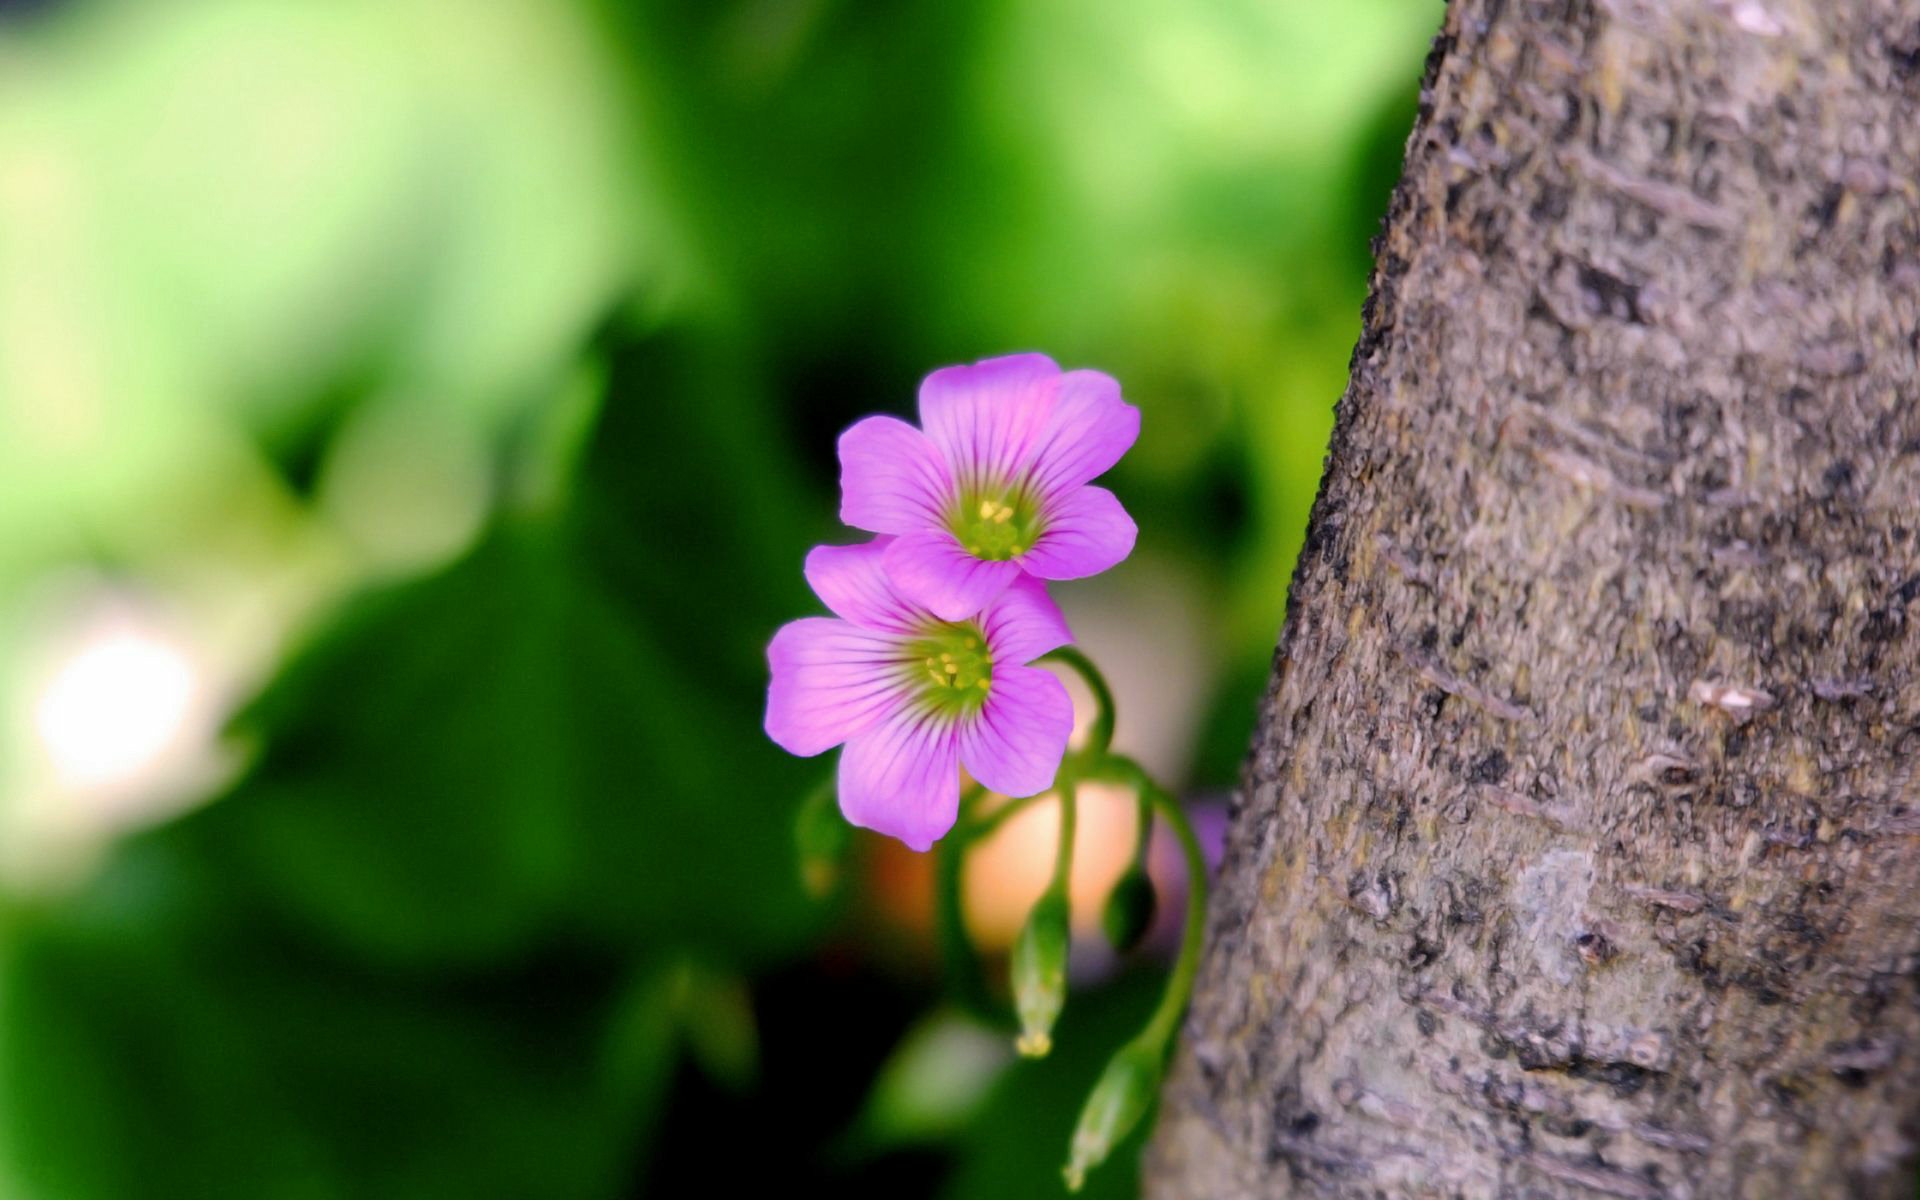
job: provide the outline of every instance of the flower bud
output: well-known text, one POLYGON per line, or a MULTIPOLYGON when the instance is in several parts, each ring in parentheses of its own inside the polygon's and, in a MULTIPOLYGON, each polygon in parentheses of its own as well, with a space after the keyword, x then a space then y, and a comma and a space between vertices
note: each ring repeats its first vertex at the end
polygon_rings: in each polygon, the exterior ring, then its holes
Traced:
POLYGON ((1101 1164, 1134 1129, 1154 1101, 1161 1079, 1165 1057, 1165 1040, 1159 1036, 1141 1035, 1128 1042, 1114 1055, 1087 1096, 1071 1140, 1069 1161, 1063 1171, 1068 1190, 1078 1192, 1088 1171, 1101 1164))
POLYGON ((839 812, 834 788, 822 786, 804 800, 796 816, 794 829, 796 854, 802 885, 815 900, 825 898, 837 884, 843 859, 850 844, 852 828, 839 812))
POLYGON ((1015 1044, 1022 1056, 1043 1057, 1051 1050, 1051 1030, 1065 1003, 1067 958, 1070 941, 1069 903, 1063 890, 1051 887, 1034 905, 1014 944, 1011 965, 1012 988, 1022 1031, 1015 1044))
POLYGON ((1152 926, 1156 912, 1157 900, 1155 889, 1146 871, 1136 862, 1116 881, 1105 902, 1101 917, 1103 932, 1116 952, 1125 953, 1137 946, 1152 926))

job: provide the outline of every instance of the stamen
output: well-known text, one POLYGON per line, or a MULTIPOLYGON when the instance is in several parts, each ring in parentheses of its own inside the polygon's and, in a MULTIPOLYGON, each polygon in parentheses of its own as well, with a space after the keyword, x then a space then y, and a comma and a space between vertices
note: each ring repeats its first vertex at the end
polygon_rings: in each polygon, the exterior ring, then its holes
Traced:
POLYGON ((969 481, 963 486, 962 495, 949 518, 949 527, 957 543, 969 556, 986 561, 1004 561, 1029 550, 1045 528, 1046 522, 1027 483, 1017 480, 996 479, 991 481, 969 481), (975 491, 976 482, 984 485, 975 491))
POLYGON ((913 645, 905 662, 910 665, 917 660, 923 665, 914 669, 925 673, 911 684, 935 713, 961 714, 976 711, 991 691, 992 655, 980 627, 974 623, 933 623, 926 631, 924 638, 913 645))

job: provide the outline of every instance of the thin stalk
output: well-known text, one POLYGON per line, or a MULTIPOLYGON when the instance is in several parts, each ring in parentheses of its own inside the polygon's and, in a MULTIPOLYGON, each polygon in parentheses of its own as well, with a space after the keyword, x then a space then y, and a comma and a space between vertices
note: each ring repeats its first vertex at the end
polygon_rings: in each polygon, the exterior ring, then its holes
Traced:
POLYGON ((1001 825, 1035 803, 1048 797, 1052 792, 1048 791, 1026 797, 1011 799, 959 829, 960 834, 969 842, 983 840, 996 832, 1001 825))
POLYGON ((1063 895, 1068 893, 1076 832, 1077 814, 1076 779, 1069 765, 1064 763, 1056 776, 1054 791, 1059 795, 1060 815, 1058 840, 1052 879, 1048 888, 1063 895))
POLYGON ((1188 890, 1180 950, 1160 1003, 1145 1027, 1148 1034, 1170 1044, 1187 1007, 1197 973, 1204 936, 1208 898, 1207 867, 1205 856, 1188 816, 1177 800, 1148 780, 1150 801, 1179 838, 1186 859, 1188 890))
POLYGON ((1207 867, 1203 851, 1184 808, 1135 761, 1123 755, 1107 754, 1088 769, 1089 776, 1124 783, 1146 800, 1175 833, 1186 857, 1188 893, 1180 950, 1160 1001, 1140 1036, 1170 1043, 1189 1000, 1197 970, 1204 935, 1207 898, 1207 867))
POLYGON ((994 1027, 1012 1028, 1011 1015, 993 997, 982 970, 980 956, 966 927, 963 872, 966 850, 979 834, 979 823, 965 820, 985 790, 976 783, 962 796, 960 806, 962 817, 950 835, 939 842, 935 857, 935 921, 943 969, 956 1002, 972 1016, 994 1027))
POLYGON ((1056 661, 1071 668, 1085 681, 1093 695, 1097 708, 1096 716, 1089 729, 1088 753, 1094 757, 1104 756, 1111 746, 1116 716, 1112 692, 1103 675, 1097 667, 1078 647, 1070 645, 1055 649, 1042 657, 1041 661, 1056 661))

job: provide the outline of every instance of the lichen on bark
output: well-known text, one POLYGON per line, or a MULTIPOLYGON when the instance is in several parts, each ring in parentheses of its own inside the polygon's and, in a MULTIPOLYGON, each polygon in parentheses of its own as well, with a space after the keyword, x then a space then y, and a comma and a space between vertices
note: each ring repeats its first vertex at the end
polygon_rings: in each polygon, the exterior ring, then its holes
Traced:
POLYGON ((1920 468, 1920 7, 1898 0, 1462 0, 1448 8, 1382 240, 1373 285, 1229 839, 1203 973, 1148 1160, 1148 1194, 1161 1197, 1424 1196, 1909 1196, 1920 1131, 1920 468))

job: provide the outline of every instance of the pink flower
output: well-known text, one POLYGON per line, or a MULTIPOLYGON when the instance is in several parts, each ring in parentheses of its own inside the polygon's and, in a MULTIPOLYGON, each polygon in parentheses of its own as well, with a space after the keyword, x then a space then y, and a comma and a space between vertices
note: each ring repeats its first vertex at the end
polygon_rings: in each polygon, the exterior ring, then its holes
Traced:
POLYGON ((767 649, 772 674, 764 725, 772 740, 795 755, 814 756, 845 742, 838 770, 839 805, 849 822, 893 836, 923 852, 956 820, 961 765, 989 789, 1012 796, 1031 796, 1051 786, 1073 726, 1072 704, 1062 683, 1050 672, 1024 664, 1072 640, 1066 622, 1038 580, 1018 578, 969 620, 946 622, 898 593, 881 565, 894 540, 883 537, 861 546, 816 546, 804 564, 809 585, 837 616, 804 618, 781 627, 767 649))
POLYGON ((970 617, 1024 573, 1045 580, 1075 579, 1105 571, 1132 551, 1137 528, 1111 491, 1087 484, 1115 464, 1139 435, 1139 410, 1123 402, 1115 379, 1090 369, 1063 372, 1044 354, 1020 354, 935 370, 920 385, 919 406, 924 432, 896 418, 875 415, 857 422, 839 438, 843 521, 858 528, 897 536, 886 552, 886 570, 905 595, 947 621, 970 617))

